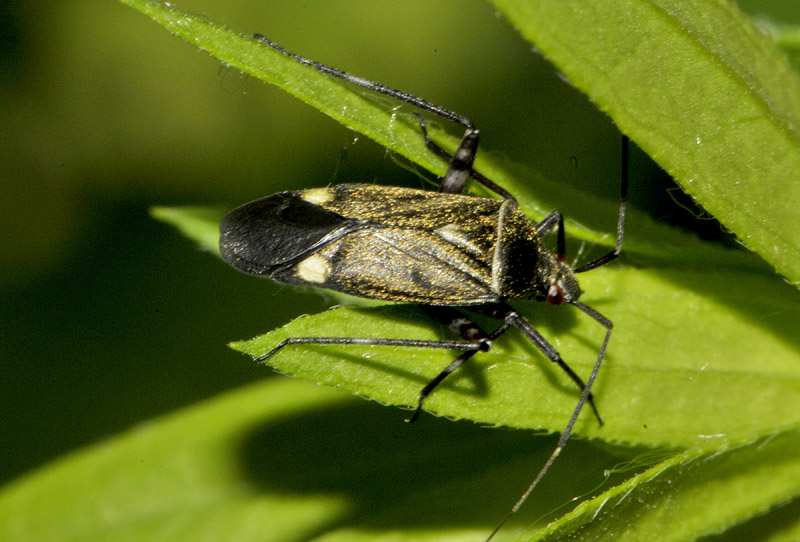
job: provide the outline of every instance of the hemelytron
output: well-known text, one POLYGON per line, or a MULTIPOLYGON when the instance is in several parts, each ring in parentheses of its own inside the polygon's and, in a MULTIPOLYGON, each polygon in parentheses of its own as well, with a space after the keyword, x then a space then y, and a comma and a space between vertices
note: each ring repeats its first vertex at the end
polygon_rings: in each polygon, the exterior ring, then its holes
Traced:
POLYGON ((415 421, 427 396, 449 375, 478 352, 488 351, 499 336, 515 327, 549 359, 563 370, 582 393, 554 451, 529 487, 489 538, 516 512, 549 469, 566 444, 584 404, 588 402, 602 425, 590 391, 606 352, 612 329, 611 320, 578 300, 581 294, 576 274, 604 265, 619 256, 623 238, 627 181, 627 140, 623 145, 622 192, 614 251, 574 269, 566 262, 564 221, 556 210, 537 223, 531 222, 518 206, 513 196, 472 168, 478 145, 478 132, 468 118, 411 95, 289 53, 263 36, 255 35, 258 40, 285 55, 325 73, 401 101, 465 127, 459 149, 451 156, 429 138, 423 120, 419 118, 421 134, 430 150, 450 162, 438 192, 397 187, 351 184, 276 194, 245 204, 230 212, 220 224, 220 250, 225 260, 234 268, 245 273, 269 277, 280 282, 321 287, 371 299, 419 304, 427 315, 446 326, 457 337, 452 340, 420 340, 395 338, 331 337, 290 337, 256 360, 263 361, 284 347, 301 344, 377 345, 458 350, 460 354, 420 391, 415 410, 408 421, 415 421), (532 299, 556 305, 571 304, 606 328, 606 333, 590 376, 585 381, 568 366, 557 351, 531 324, 507 303, 514 299, 532 299), (462 193, 471 177, 499 195, 500 199, 475 197, 462 193), (495 329, 487 332, 470 319, 461 309, 484 314, 501 321, 495 329), (542 239, 555 229, 557 234, 556 252, 549 251, 542 239))

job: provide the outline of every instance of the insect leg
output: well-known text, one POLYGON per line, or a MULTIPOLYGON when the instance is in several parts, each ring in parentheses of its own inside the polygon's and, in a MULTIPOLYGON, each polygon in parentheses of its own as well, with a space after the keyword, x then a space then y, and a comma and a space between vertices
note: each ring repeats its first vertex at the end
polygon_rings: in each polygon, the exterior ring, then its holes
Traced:
POLYGON ((472 122, 464 116, 427 101, 421 98, 388 86, 356 76, 346 72, 306 58, 288 51, 261 34, 254 34, 253 38, 268 45, 283 55, 291 58, 300 63, 314 68, 319 71, 372 91, 380 93, 404 102, 453 122, 457 123, 465 127, 467 132, 477 132, 472 122))
MULTIPOLYGON (((425 120, 421 115, 416 115, 425 141, 426 147, 433 153, 447 161, 451 164, 450 168, 443 181, 440 191, 447 193, 462 193, 464 188, 463 183, 459 188, 458 183, 462 180, 459 176, 457 180, 453 178, 446 183, 449 174, 454 165, 454 156, 450 154, 432 140, 430 138, 427 132, 425 120)), ((473 157, 469 165, 469 170, 471 177, 505 199, 516 200, 510 193, 480 173, 471 168, 472 162, 474 159, 474 154, 477 150, 477 132, 472 150, 473 157)), ((462 145, 457 152, 456 155, 460 152, 464 144, 462 140, 462 145)), ((463 168, 463 163, 458 167, 463 168)))
POLYGON ((491 347, 492 340, 504 332, 511 325, 505 323, 492 333, 488 334, 456 310, 448 307, 437 307, 420 305, 424 312, 440 322, 453 332, 461 336, 463 340, 428 340, 352 337, 292 337, 285 339, 265 354, 257 357, 253 361, 262 362, 269 358, 286 346, 297 344, 318 344, 390 346, 465 350, 462 354, 425 386, 420 393, 415 411, 406 421, 413 422, 419 416, 424 400, 434 389, 443 380, 477 352, 486 351, 491 347))
POLYGON ((298 344, 309 344, 324 345, 328 344, 345 345, 390 346, 430 348, 461 350, 471 350, 478 351, 482 349, 481 344, 473 341, 423 340, 386 338, 352 337, 290 337, 282 341, 268 352, 255 358, 254 361, 258 363, 266 360, 271 357, 286 346, 298 344))
POLYGON ((421 411, 425 398, 448 376, 462 365, 466 361, 480 350, 471 350, 463 353, 452 362, 422 389, 420 392, 417 405, 412 415, 404 421, 412 424, 418 417, 421 411))
MULTIPOLYGON (((624 230, 624 223, 626 211, 626 200, 628 181, 629 145, 629 138, 623 135, 622 146, 621 193, 617 229, 617 236, 615 249, 604 255, 573 270, 574 273, 581 273, 604 265, 617 258, 621 252, 624 230)), ((557 247, 556 254, 565 261, 565 231, 563 217, 559 211, 553 211, 536 225, 536 231, 542 237, 548 234, 555 226, 558 230, 557 247)))
MULTIPOLYGON (((508 326, 514 326, 550 360, 558 365, 561 370, 565 372, 581 391, 586 390, 587 385, 561 357, 559 353, 528 321, 509 306, 504 304, 494 306, 490 306, 490 310, 489 315, 497 318, 501 318, 506 322, 508 326)), ((604 424, 595 405, 593 395, 588 393, 587 400, 591 407, 600 425, 604 424)), ((581 305, 587 308, 584 304, 579 304, 577 301, 572 304, 581 305)))
MULTIPOLYGON (((610 320, 592 308, 578 301, 570 301, 570 303, 596 320, 606 328, 606 334, 589 378, 584 386, 579 400, 566 427, 562 432, 555 449, 539 472, 511 510, 495 528, 485 542, 490 542, 494 536, 522 506, 561 453, 567 443, 584 405, 588 402, 593 408, 598 420, 600 419, 592 399, 591 389, 606 353, 613 326, 610 320)), ((535 332, 529 322, 512 311, 508 314, 512 320, 511 324, 521 330, 527 338, 528 334, 524 328, 528 327, 535 332)), ((570 368, 567 374, 574 375, 570 368)), ((567 366, 559 364, 563 369, 567 366)), ((575 379, 581 380, 575 375, 575 379)), ((549 357, 546 352, 542 350, 549 357)))
POLYGON ((552 211, 541 221, 535 226, 537 234, 541 237, 548 235, 557 224, 559 225, 563 223, 563 219, 559 211, 552 211))
POLYGON ((557 249, 556 253, 563 261, 565 258, 565 253, 566 249, 565 242, 565 232, 563 216, 559 211, 553 211, 535 226, 538 236, 543 237, 549 233, 553 228, 557 226, 557 249))
POLYGON ((405 421, 412 423, 416 420, 420 413, 425 399, 443 380, 479 351, 487 351, 491 348, 492 342, 509 328, 511 324, 504 323, 489 335, 455 308, 444 306, 421 305, 421 309, 429 316, 443 324, 452 332, 459 335, 464 339, 471 341, 478 347, 462 353, 423 388, 420 393, 417 406, 413 414, 405 421))
MULTIPOLYGON (((280 53, 314 69, 347 82, 407 103, 413 106, 463 126, 465 130, 461 143, 455 155, 451 156, 441 149, 432 151, 451 162, 447 173, 443 179, 441 191, 447 193, 462 193, 467 181, 471 176, 506 199, 514 199, 510 194, 482 175, 475 173, 472 167, 478 144, 478 132, 471 121, 462 115, 400 90, 372 81, 365 79, 290 52, 261 34, 254 34, 253 38, 266 44, 280 53)), ((430 140, 425 133, 426 143, 430 140)), ((429 143, 429 149, 433 150, 429 143)))
POLYGON ((629 158, 629 152, 630 142, 628 137, 623 135, 622 142, 622 154, 621 158, 622 164, 621 173, 620 202, 618 219, 616 244, 615 249, 593 261, 587 263, 574 269, 574 273, 581 273, 604 265, 617 258, 620 253, 623 240, 625 215, 626 213, 626 201, 628 182, 629 158))

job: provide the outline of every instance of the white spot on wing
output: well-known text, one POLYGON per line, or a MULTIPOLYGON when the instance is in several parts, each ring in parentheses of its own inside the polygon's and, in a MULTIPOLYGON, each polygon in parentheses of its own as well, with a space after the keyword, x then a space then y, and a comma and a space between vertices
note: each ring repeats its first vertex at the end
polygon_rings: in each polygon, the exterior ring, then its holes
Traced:
POLYGON ((331 201, 335 198, 335 194, 331 188, 315 188, 301 192, 300 197, 307 202, 317 205, 322 205, 331 201))
POLYGON ((325 283, 330 275, 331 269, 330 262, 322 256, 318 254, 313 254, 296 265, 296 275, 302 280, 313 283, 325 283))

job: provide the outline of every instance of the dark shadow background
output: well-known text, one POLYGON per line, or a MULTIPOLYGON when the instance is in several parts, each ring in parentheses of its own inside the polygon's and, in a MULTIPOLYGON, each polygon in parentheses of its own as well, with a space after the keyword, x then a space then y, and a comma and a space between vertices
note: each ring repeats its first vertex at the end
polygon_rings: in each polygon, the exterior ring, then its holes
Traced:
MULTIPOLYGON (((80 446, 112 436, 135 424, 271 374, 225 346, 228 341, 256 336, 299 315, 326 307, 323 297, 240 275, 148 215, 149 206, 173 204, 238 204, 278 190, 343 182, 420 183, 381 149, 278 90, 221 66, 216 60, 173 37, 144 16, 114 1, 76 0, 69 2, 5 2, 0 5, 0 105, 0 366, 2 370, 0 401, 0 482, 6 482, 80 446)), ((224 23, 243 33, 262 32, 293 51, 416 94, 469 116, 482 131, 483 149, 500 151, 514 161, 533 165, 555 180, 584 185, 612 201, 618 192, 619 136, 611 123, 566 82, 483 1, 461 0, 444 3, 328 0, 305 4, 290 1, 182 0, 179 7, 224 23)), ((710 238, 723 237, 716 222, 699 221, 671 200, 662 174, 640 154, 634 160, 632 200, 665 220, 684 221, 710 238)), ((800 24, 795 0, 768 3, 773 18, 800 24)), ((254 461, 261 441, 255 434, 242 459, 254 461)), ((740 3, 766 9, 756 1, 740 3)))
MULTIPOLYGON (((402 423, 402 412, 370 402, 355 400, 309 412, 287 416, 256 427, 243 437, 240 462, 244 479, 267 494, 344 496, 348 509, 334 523, 320 526, 321 532, 304 535, 302 540, 314 540, 315 536, 338 528, 357 527, 368 531, 383 532, 408 528, 410 518, 417 529, 473 528, 488 532, 507 512, 555 447, 558 435, 534 438, 533 432, 499 428, 490 430, 469 422, 454 422, 425 414, 414 425, 402 423)), ((605 475, 605 469, 613 469, 638 456, 643 450, 599 448, 591 443, 576 440, 566 449, 542 484, 514 519, 514 525, 524 526, 546 518, 555 518, 582 502, 572 497, 594 495, 613 486, 631 473, 605 475)))

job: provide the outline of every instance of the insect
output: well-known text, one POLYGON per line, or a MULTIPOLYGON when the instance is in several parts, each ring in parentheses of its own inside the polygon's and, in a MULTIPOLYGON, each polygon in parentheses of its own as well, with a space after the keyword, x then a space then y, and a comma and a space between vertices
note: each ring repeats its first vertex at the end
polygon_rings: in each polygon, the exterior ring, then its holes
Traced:
MULTIPOLYGON (((220 250, 224 259, 240 272, 268 277, 284 283, 322 287, 365 298, 418 304, 426 315, 446 326, 459 340, 345 337, 294 337, 286 339, 256 361, 265 360, 286 346, 302 344, 370 345, 459 350, 460 354, 420 391, 415 410, 407 421, 413 422, 420 413, 425 399, 442 381, 478 352, 488 351, 496 339, 512 328, 516 328, 575 383, 582 393, 553 453, 520 499, 490 535, 489 540, 523 504, 564 448, 583 407, 588 402, 601 426, 602 422, 590 390, 603 360, 613 328, 611 320, 578 300, 581 292, 575 275, 607 264, 620 254, 624 229, 627 170, 624 166, 615 248, 604 256, 572 269, 565 258, 565 236, 563 216, 556 210, 537 223, 528 220, 512 195, 472 168, 478 145, 478 132, 468 118, 406 93, 292 54, 261 35, 254 35, 256 39, 287 56, 337 78, 396 99, 465 127, 460 145, 452 157, 428 137, 423 118, 418 115, 421 133, 428 149, 450 162, 438 192, 389 186, 349 184, 300 191, 282 192, 247 203, 230 212, 220 224, 220 250), (607 330, 595 363, 586 382, 574 372, 547 340, 507 302, 514 299, 532 299, 556 305, 569 304, 590 316, 607 330), (476 197, 462 193, 470 177, 494 191, 501 199, 476 197), (484 314, 501 321, 494 330, 484 331, 462 311, 484 314), (542 240, 555 229, 557 234, 556 251, 551 253, 542 240)), ((623 145, 623 164, 627 164, 627 140, 623 145)))

